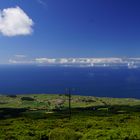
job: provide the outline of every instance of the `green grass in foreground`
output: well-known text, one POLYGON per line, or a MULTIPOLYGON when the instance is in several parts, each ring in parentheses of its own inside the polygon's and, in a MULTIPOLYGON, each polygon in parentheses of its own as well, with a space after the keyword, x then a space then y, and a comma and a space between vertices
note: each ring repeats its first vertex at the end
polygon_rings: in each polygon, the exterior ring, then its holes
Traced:
POLYGON ((39 94, 40 95, 31 94, 29 95, 18 95, 14 97, 0 96, 0 140, 140 140, 140 100, 135 99, 131 99, 107 98, 102 98, 82 96, 72 96, 72 115, 69 121, 68 106, 68 97, 64 95, 57 95, 39 94))

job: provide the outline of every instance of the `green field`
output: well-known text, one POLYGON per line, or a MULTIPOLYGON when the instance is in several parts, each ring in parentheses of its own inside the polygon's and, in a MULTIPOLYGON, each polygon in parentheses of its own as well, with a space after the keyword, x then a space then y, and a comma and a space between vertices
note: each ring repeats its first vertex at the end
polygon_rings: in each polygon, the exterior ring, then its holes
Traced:
POLYGON ((40 95, 33 94, 28 95, 22 95, 8 96, 0 95, 0 140, 140 140, 140 100, 136 99, 126 98, 104 98, 85 96, 79 96, 73 95, 71 101, 72 108, 71 110, 72 114, 70 119, 69 113, 68 102, 68 96, 59 94, 58 95, 46 94, 38 94, 40 95))

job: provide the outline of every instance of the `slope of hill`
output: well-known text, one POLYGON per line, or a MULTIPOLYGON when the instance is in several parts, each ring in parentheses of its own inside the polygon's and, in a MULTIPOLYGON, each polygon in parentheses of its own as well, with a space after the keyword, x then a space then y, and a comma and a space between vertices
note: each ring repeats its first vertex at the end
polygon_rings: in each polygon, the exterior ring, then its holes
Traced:
POLYGON ((140 100, 136 99, 126 98, 103 98, 88 96, 81 96, 73 95, 71 98, 71 116, 69 116, 68 100, 68 96, 60 94, 59 95, 47 94, 31 94, 29 95, 0 95, 0 139, 3 140, 48 140, 92 140, 110 140, 114 139, 121 140, 127 140, 131 139, 136 140, 140 139, 140 133, 139 135, 140 125, 140 100))

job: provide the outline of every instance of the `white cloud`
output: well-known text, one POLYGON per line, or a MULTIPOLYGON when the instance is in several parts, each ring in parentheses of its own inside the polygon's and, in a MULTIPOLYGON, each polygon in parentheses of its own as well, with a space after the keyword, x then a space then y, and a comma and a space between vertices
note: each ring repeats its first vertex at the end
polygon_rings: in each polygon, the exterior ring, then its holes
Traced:
POLYGON ((34 23, 33 23, 32 19, 30 19, 26 13, 19 7, 14 7, 16 8, 10 8, 4 9, 1 11, 0 12, 0 33, 5 36, 11 36, 24 35, 28 35, 32 33, 33 31, 32 27, 34 23))
POLYGON ((12 64, 33 64, 34 62, 35 61, 29 60, 19 60, 13 59, 9 59, 9 63, 12 64))
POLYGON ((68 63, 68 59, 64 58, 63 58, 59 60, 60 65, 61 64, 68 63))
POLYGON ((56 61, 56 59, 52 58, 54 59, 44 58, 35 58, 35 62, 38 63, 55 63, 56 61))
MULTIPOLYGON (((113 64, 122 63, 127 63, 121 59, 123 58, 45 58, 47 57, 33 58, 32 60, 30 59, 25 55, 17 54, 16 56, 15 54, 13 59, 9 59, 9 62, 12 63, 29 63, 44 64, 86 64, 84 65, 93 64, 106 64, 115 63, 113 64)), ((128 61, 130 61, 130 59, 125 60, 128 61)), ((139 61, 140 63, 140 60, 139 61)))
POLYGON ((129 68, 135 68, 140 67, 140 58, 108 58, 50 58, 44 57, 32 58, 32 59, 25 56, 26 55, 21 55, 20 54, 16 55, 13 55, 15 56, 11 59, 9 59, 9 63, 12 64, 33 64, 37 65, 52 66, 57 66, 55 65, 64 66, 70 66, 87 67, 100 67, 119 66, 127 66, 129 68))
POLYGON ((89 65, 93 64, 91 65, 96 64, 105 64, 116 63, 114 64, 120 63, 124 63, 121 58, 36 58, 33 60, 37 63, 52 64, 82 64, 89 65))

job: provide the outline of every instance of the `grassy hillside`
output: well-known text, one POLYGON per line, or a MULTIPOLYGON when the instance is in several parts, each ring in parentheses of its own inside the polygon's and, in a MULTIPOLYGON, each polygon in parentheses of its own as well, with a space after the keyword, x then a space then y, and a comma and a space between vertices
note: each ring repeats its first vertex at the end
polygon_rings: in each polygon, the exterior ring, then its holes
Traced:
POLYGON ((140 100, 127 98, 122 99, 116 98, 103 98, 83 96, 72 96, 71 102, 72 106, 72 113, 71 118, 69 121, 68 98, 66 95, 38 94, 40 95, 33 94, 28 95, 4 96, 0 95, 0 140, 62 140, 115 140, 140 140, 140 134, 139 132, 140 128, 140 100))

